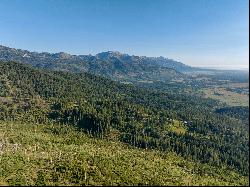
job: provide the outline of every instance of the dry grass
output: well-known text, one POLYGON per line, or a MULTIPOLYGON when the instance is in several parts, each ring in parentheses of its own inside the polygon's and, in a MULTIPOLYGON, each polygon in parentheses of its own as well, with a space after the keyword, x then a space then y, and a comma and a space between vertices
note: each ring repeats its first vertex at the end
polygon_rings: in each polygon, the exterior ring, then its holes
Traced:
POLYGON ((116 142, 95 139, 88 136, 72 127, 53 125, 43 125, 25 124, 0 122, 0 141, 1 145, 0 150, 0 184, 17 185, 185 185, 249 185, 248 177, 244 177, 226 168, 217 168, 195 162, 184 160, 183 158, 172 153, 164 153, 157 151, 153 151, 133 148, 124 144, 116 142))
POLYGON ((207 97, 218 100, 227 104, 231 106, 249 106, 249 95, 245 94, 242 94, 226 90, 227 89, 223 88, 219 87, 221 88, 216 88, 210 89, 212 88, 206 88, 202 90, 205 95, 203 96, 206 97, 207 97))

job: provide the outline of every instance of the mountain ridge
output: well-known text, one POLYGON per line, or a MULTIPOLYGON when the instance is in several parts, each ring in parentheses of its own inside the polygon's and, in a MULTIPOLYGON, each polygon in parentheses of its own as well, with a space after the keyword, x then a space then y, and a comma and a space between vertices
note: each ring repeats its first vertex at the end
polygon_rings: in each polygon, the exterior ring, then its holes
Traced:
MULTIPOLYGON (((62 52, 55 53, 41 52, 42 53, 37 52, 33 52, 26 50, 12 48, 0 45, 0 60, 8 60, 6 61, 12 60, 21 62, 27 62, 31 64, 36 66, 37 64, 43 65, 41 64, 46 64, 46 61, 61 60, 74 60, 74 63, 79 63, 79 61, 83 61, 94 62, 100 64, 102 63, 97 61, 105 61, 105 62, 109 61, 109 63, 114 62, 118 62, 121 64, 140 64, 140 66, 145 66, 144 70, 148 66, 160 69, 168 68, 168 69, 172 69, 179 73, 185 72, 186 70, 188 71, 192 69, 192 67, 186 65, 180 62, 174 61, 174 60, 162 57, 150 57, 142 56, 130 55, 116 51, 109 51, 98 53, 95 55, 72 55, 68 53, 62 52), (40 60, 41 62, 36 62, 36 63, 30 62, 32 57, 34 60, 38 61, 40 60)), ((138 68, 133 70, 139 69, 138 68)))
POLYGON ((195 68, 178 61, 176 61, 176 60, 161 56, 153 57, 154 56, 136 55, 129 55, 129 54, 114 50, 115 51, 105 51, 94 54, 90 54, 86 55, 81 54, 77 55, 68 53, 69 52, 64 52, 62 51, 54 53, 50 52, 44 52, 31 51, 17 48, 13 48, 2 45, 0 45, 0 50, 9 50, 28 53, 37 54, 44 54, 49 55, 57 57, 65 58, 66 55, 68 57, 66 58, 84 57, 89 56, 93 57, 97 57, 103 60, 103 57, 100 56, 117 57, 129 57, 145 59, 164 60, 168 60, 182 65, 190 68, 195 68))

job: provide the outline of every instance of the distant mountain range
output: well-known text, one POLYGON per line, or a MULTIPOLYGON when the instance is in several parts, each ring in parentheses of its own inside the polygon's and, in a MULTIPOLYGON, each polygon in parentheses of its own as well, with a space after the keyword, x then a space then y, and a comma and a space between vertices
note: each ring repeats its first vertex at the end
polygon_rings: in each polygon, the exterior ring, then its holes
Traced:
POLYGON ((99 53, 95 55, 73 55, 66 53, 62 52, 56 53, 51 53, 43 52, 41 53, 18 49, 6 47, 0 45, 0 61, 13 61, 25 63, 30 64, 35 67, 39 67, 56 70, 75 72, 87 72, 111 78, 115 80, 130 81, 165 81, 181 79, 187 76, 182 73, 194 71, 196 68, 191 67, 180 62, 174 61, 174 60, 161 57, 132 56, 115 51, 111 51, 99 53))

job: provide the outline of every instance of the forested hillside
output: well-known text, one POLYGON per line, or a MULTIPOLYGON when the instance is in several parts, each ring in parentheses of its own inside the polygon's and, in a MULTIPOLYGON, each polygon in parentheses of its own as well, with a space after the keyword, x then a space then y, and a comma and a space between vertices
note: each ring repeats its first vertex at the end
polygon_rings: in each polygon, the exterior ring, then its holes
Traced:
POLYGON ((50 71, 39 69, 35 69, 30 66, 12 62, 0 62, 0 120, 5 121, 18 121, 24 123, 54 123, 72 125, 91 136, 105 140, 120 141, 139 148, 158 150, 164 154, 170 152, 199 163, 205 163, 212 167, 224 167, 231 171, 235 171, 242 175, 249 175, 249 132, 248 134, 249 122, 244 118, 248 117, 244 111, 238 114, 220 108, 225 107, 220 105, 217 101, 184 94, 174 94, 146 89, 139 88, 129 85, 120 84, 110 80, 86 73, 79 73, 73 74, 68 72, 50 71))
POLYGON ((81 73, 85 72, 108 78, 127 84, 133 84, 137 86, 164 91, 176 93, 188 92, 193 94, 197 94, 197 90, 211 87, 213 88, 219 85, 228 84, 229 82, 242 83, 249 83, 248 71, 238 71, 203 69, 188 66, 180 62, 162 57, 152 57, 129 55, 114 51, 103 52, 95 55, 72 55, 64 52, 54 53, 43 52, 41 53, 6 47, 0 45, 0 61, 12 61, 29 64, 35 67, 53 70, 70 72, 75 73, 81 73))

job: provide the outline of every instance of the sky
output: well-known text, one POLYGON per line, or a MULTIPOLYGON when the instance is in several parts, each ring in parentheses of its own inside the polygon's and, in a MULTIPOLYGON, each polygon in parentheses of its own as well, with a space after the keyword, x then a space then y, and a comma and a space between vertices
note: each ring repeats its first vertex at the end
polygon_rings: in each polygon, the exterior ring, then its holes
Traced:
POLYGON ((0 45, 4 45, 10 47, 40 52, 66 52, 72 54, 94 54, 106 51, 118 51, 132 55, 149 56, 161 56, 177 60, 189 65, 199 67, 214 67, 230 69, 234 69, 249 68, 249 4, 248 0, 0 0, 0 45))

